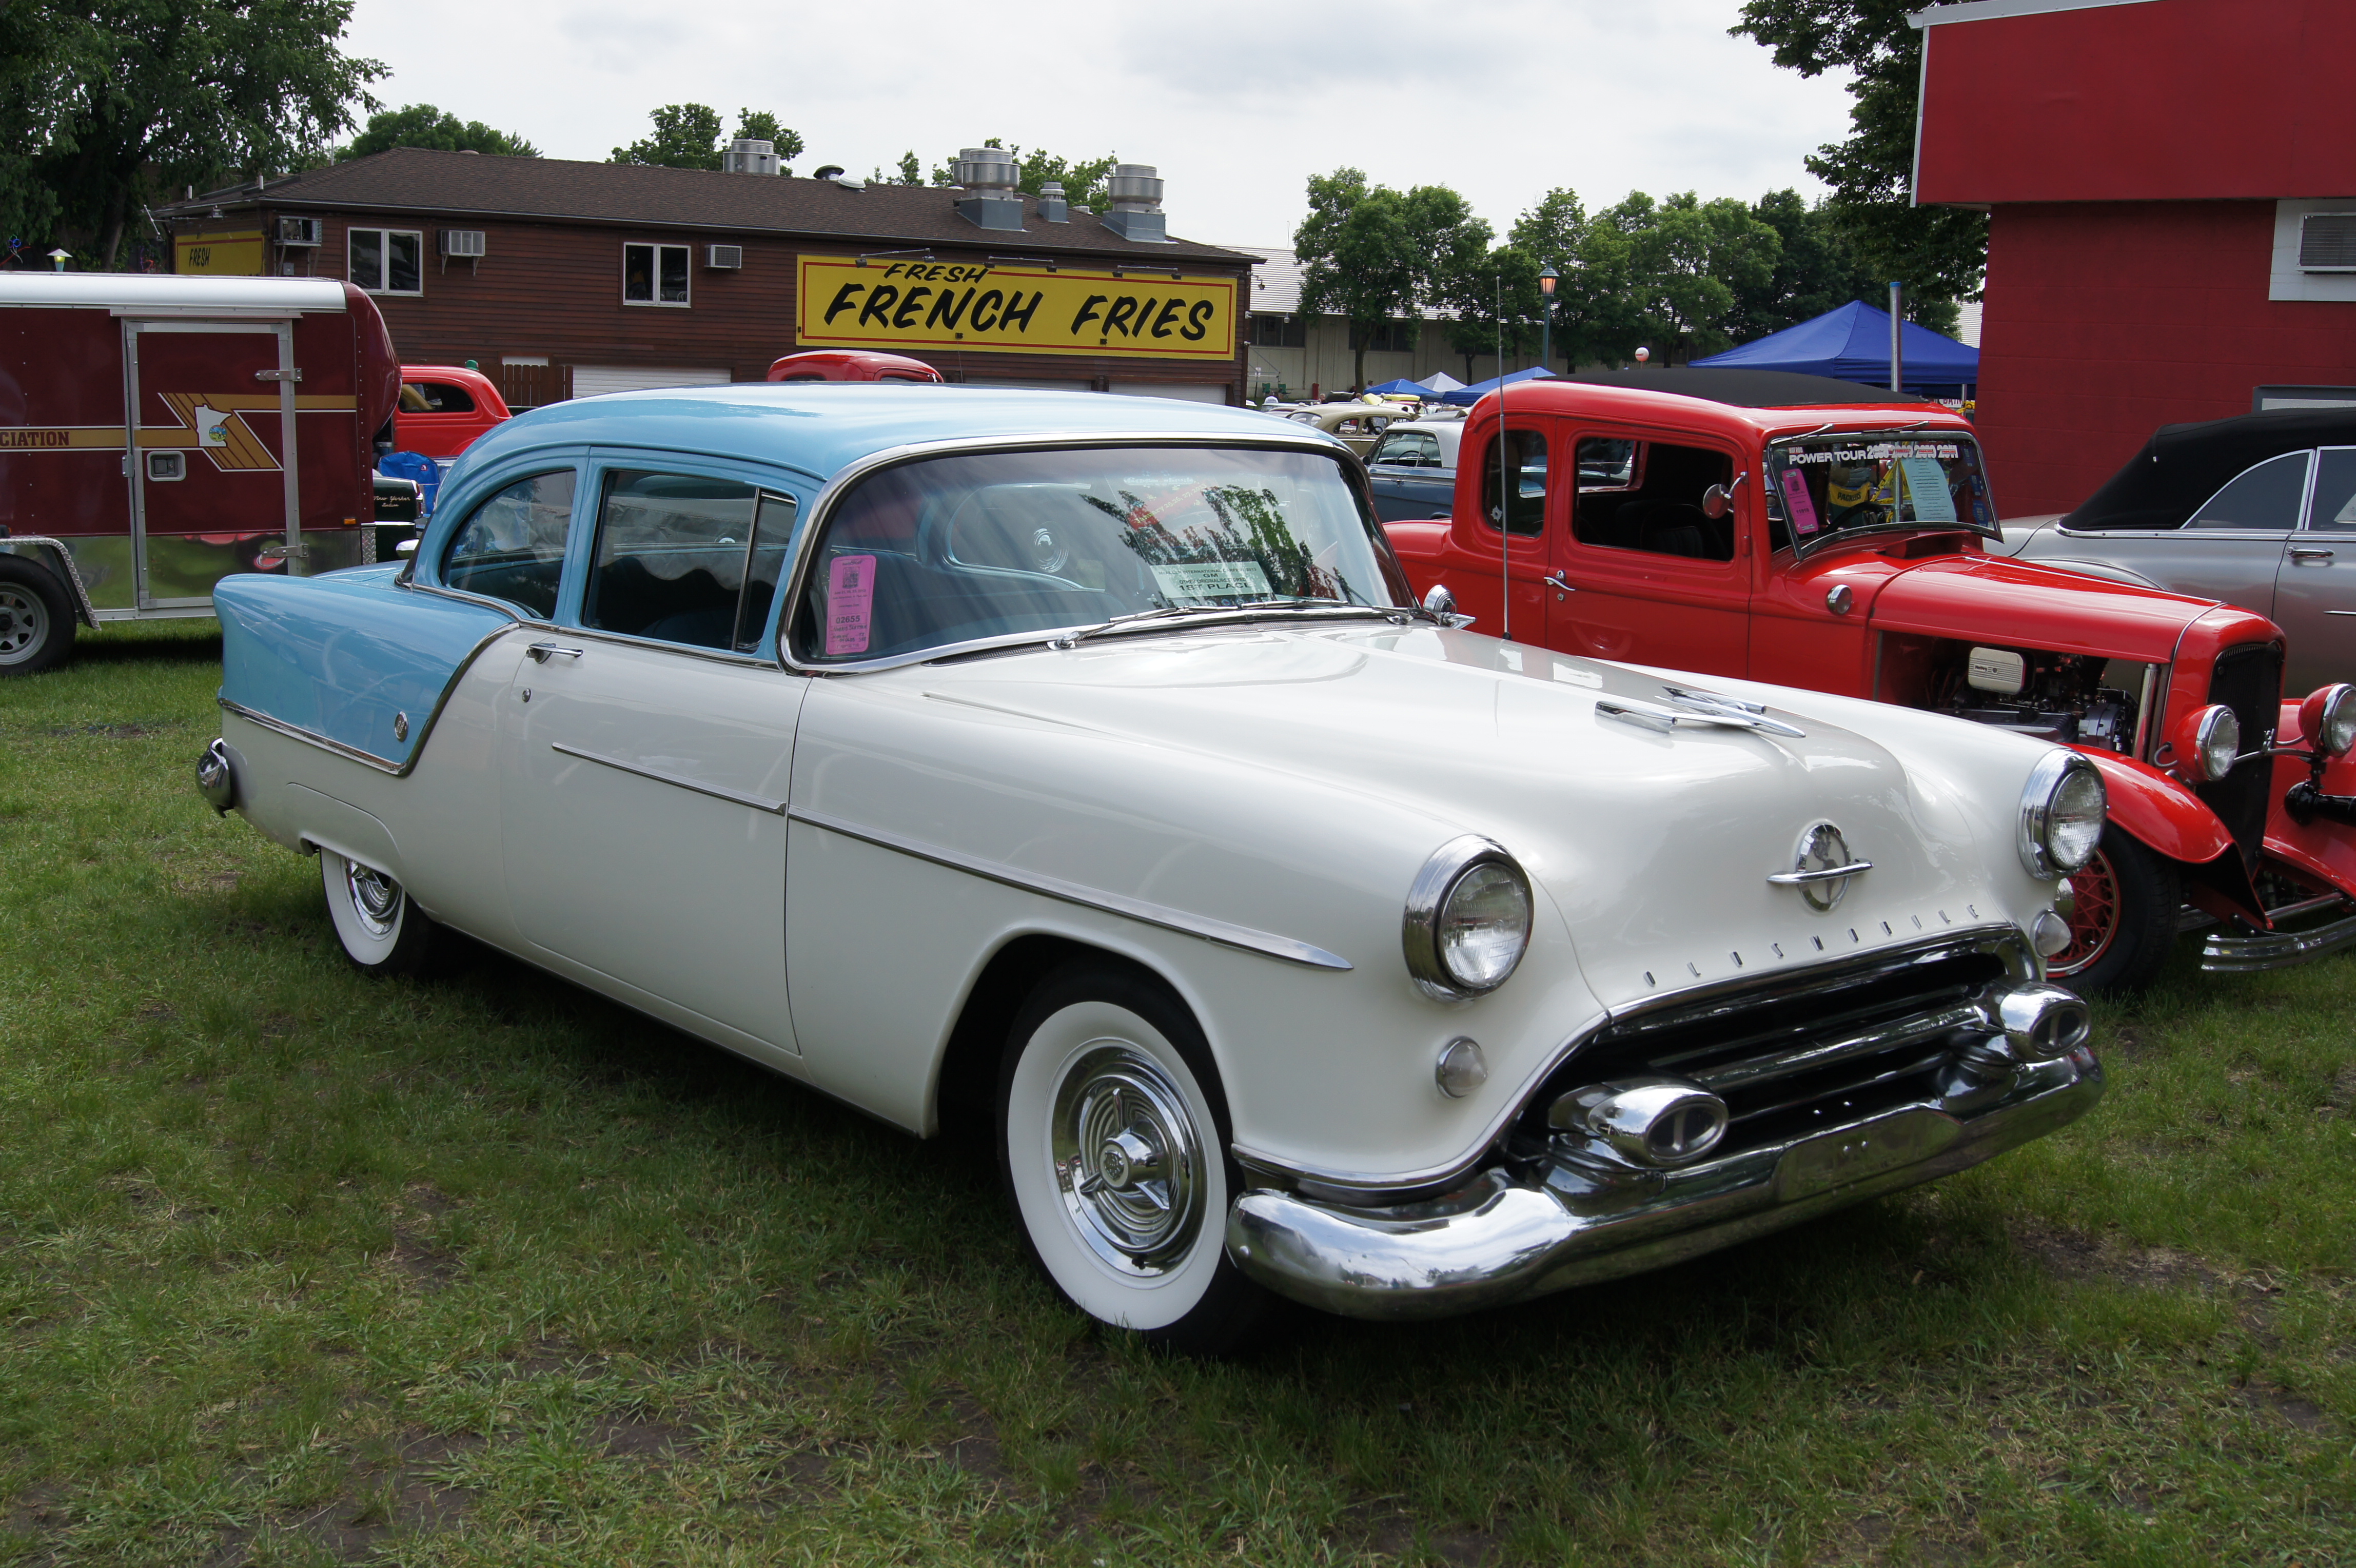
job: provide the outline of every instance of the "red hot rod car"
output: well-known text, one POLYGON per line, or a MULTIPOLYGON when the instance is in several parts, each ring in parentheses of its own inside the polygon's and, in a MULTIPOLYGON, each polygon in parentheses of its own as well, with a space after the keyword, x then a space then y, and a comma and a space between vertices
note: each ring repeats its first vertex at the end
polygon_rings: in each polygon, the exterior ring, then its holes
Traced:
POLYGON ((2051 966, 2084 989, 2129 989, 2150 982, 2174 942, 2185 903, 2224 927, 2207 939, 2202 967, 2218 972, 2280 967, 2356 942, 2356 687, 2285 695, 2281 630, 2251 611, 2003 558, 1984 547, 2001 535, 1972 425, 1949 411, 1851 383, 1772 372, 1675 370, 1584 376, 1512 387, 1500 450, 1498 396, 1478 405, 1464 433, 1452 518, 1388 525, 1419 595, 1437 591, 1486 630, 1577 655, 1806 687, 1925 708, 2072 746, 2096 762, 2109 789, 2111 822, 2097 859, 2073 876, 2072 944, 2051 966))

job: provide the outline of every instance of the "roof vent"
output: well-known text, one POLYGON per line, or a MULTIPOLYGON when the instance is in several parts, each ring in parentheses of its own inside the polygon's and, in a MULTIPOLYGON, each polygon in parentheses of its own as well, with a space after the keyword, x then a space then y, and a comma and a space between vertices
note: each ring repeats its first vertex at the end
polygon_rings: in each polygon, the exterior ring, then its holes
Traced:
POLYGON ((1064 188, 1060 181, 1050 180, 1043 183, 1038 204, 1038 213, 1043 221, 1057 223, 1069 223, 1068 208, 1064 188))
POLYGON ((984 146, 961 149, 954 169, 957 183, 970 194, 956 202, 957 211, 983 230, 1021 232, 1023 229, 1023 203, 1015 189, 1017 171, 1011 156, 1002 148, 984 146))
POLYGON ((1104 225, 1130 241, 1146 242, 1169 242, 1164 216, 1160 209, 1165 183, 1157 177, 1155 166, 1123 164, 1115 166, 1107 182, 1107 191, 1111 199, 1111 209, 1102 220, 1104 225))
POLYGON ((739 138, 733 141, 723 156, 723 173, 776 176, 781 173, 780 162, 771 140, 739 138))
POLYGON ((820 180, 832 179, 842 175, 846 172, 842 166, 830 165, 822 166, 817 170, 812 177, 820 180))
POLYGON ((2306 216, 2302 220, 2298 261, 2299 269, 2306 272, 2356 272, 2356 213, 2318 213, 2306 216))

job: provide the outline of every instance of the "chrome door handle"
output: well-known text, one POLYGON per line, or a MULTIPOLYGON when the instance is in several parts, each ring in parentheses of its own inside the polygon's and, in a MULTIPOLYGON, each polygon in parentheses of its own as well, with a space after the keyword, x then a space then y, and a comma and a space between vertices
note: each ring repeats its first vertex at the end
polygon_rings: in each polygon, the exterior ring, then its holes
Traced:
POLYGON ((526 650, 529 656, 538 662, 544 665, 555 658, 579 659, 583 654, 580 649, 563 647, 546 642, 531 644, 526 650))
POLYGON ((1565 579, 1560 572, 1557 571, 1542 579, 1544 585, 1566 593, 1576 592, 1576 587, 1565 579))
POLYGON ((2294 561, 2317 561, 2329 562, 2334 558, 2334 552, 2329 548, 2292 546, 2288 553, 2294 561))

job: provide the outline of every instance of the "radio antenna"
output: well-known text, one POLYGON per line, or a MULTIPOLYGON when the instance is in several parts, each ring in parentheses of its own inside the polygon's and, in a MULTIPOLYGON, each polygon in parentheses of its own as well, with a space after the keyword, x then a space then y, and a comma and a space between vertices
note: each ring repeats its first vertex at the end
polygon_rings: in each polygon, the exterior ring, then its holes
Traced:
POLYGON ((1494 323, 1499 371, 1497 448, 1499 455, 1500 488, 1499 528, 1500 541, 1501 630, 1502 639, 1511 642, 1511 605, 1509 544, 1513 492, 1509 485, 1508 469, 1505 364, 1503 326, 1503 263, 1501 260, 1495 276, 1494 323))

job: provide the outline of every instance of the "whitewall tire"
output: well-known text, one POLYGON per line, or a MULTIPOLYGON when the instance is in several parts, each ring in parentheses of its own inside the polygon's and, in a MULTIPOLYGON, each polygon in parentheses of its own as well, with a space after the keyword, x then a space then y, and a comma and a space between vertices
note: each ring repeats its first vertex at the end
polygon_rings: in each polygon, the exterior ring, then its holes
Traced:
POLYGON ((432 958, 438 927, 412 903, 400 884, 380 871, 324 848, 319 852, 324 890, 334 926, 348 959, 364 972, 381 974, 409 974, 420 972, 432 958))
POLYGON ((1060 1294, 1088 1316, 1185 1354, 1221 1354, 1236 1349, 1259 1328, 1274 1302, 1224 1254, 1226 1215, 1241 1179, 1228 1151, 1231 1130, 1215 1068, 1193 1018, 1173 995, 1142 976, 1109 964, 1077 964, 1055 972, 1035 990, 1012 1028, 1000 1079, 999 1152, 1002 1177, 1031 1255, 1060 1294))

